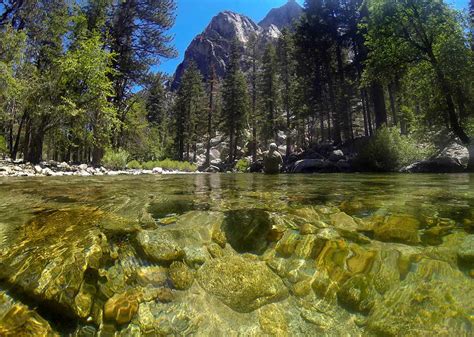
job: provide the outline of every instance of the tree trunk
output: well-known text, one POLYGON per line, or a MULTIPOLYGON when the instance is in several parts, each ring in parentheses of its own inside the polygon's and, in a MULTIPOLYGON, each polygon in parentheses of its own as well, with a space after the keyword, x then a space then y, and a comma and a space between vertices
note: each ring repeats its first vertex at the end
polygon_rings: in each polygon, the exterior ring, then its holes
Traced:
POLYGON ((469 160, 467 170, 469 172, 474 172, 474 143, 473 141, 466 147, 468 148, 469 156, 469 160))
POLYGON ((11 159, 15 160, 17 155, 19 146, 22 129, 24 124, 27 119, 28 114, 26 113, 28 112, 24 112, 20 122, 15 140, 15 142, 11 152, 11 159))
POLYGON ((396 84, 392 83, 388 85, 388 90, 390 103, 390 107, 392 115, 392 122, 393 126, 396 126, 398 123, 397 112, 396 105, 396 101, 395 97, 396 93, 395 85, 396 84))
POLYGON ((343 64, 342 55, 342 51, 338 42, 337 44, 336 51, 337 65, 339 77, 339 104, 340 110, 339 108, 340 117, 342 120, 344 139, 347 140, 351 137, 350 127, 349 110, 347 102, 345 95, 347 91, 343 64))
POLYGON ((26 161, 31 163, 34 164, 38 164, 41 162, 42 158, 44 135, 42 128, 35 128, 31 133, 30 137, 29 138, 28 149, 28 153, 26 159, 26 161))
POLYGON ((104 153, 104 149, 101 147, 97 145, 95 145, 93 146, 92 155, 92 164, 95 168, 96 167, 100 166, 104 153))
POLYGON ((387 125, 387 115, 384 94, 383 88, 378 82, 373 82, 371 86, 371 94, 374 107, 376 128, 378 129, 382 127, 387 125))

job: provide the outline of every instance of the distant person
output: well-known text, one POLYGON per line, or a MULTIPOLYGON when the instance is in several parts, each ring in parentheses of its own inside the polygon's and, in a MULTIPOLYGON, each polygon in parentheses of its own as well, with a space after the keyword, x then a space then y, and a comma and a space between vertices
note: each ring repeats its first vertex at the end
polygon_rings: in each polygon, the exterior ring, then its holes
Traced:
POLYGON ((275 143, 271 143, 273 144, 270 144, 268 152, 265 153, 264 158, 263 164, 264 166, 264 172, 267 174, 276 174, 280 173, 281 165, 283 164, 283 160, 281 155, 278 151, 278 147, 275 143))

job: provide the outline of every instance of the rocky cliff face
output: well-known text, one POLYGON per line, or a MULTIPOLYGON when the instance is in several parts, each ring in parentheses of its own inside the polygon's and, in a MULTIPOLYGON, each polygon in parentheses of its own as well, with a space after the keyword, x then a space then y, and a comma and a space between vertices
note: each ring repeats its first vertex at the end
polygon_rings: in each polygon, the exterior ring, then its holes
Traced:
MULTIPOLYGON (((222 12, 215 16, 203 32, 195 37, 185 52, 185 56, 183 61, 177 68, 172 85, 172 89, 178 89, 182 75, 191 62, 195 62, 205 79, 210 73, 213 66, 217 75, 220 79, 224 76, 229 57, 230 48, 234 39, 238 40, 242 46, 241 53, 245 56, 247 52, 246 47, 252 35, 256 36, 258 44, 262 46, 272 41, 276 41, 281 34, 279 27, 283 28, 294 20, 293 19, 301 15, 301 8, 295 1, 291 0, 286 5, 280 8, 272 10, 262 22, 260 26, 249 18, 243 15, 228 11, 222 12)), ((245 71, 248 66, 244 61, 241 68, 245 71)))
POLYGON ((271 10, 263 20, 259 22, 259 26, 263 28, 267 28, 273 25, 281 30, 284 28, 288 27, 297 19, 302 15, 303 10, 301 6, 294 0, 289 0, 285 5, 279 8, 275 8, 271 10))

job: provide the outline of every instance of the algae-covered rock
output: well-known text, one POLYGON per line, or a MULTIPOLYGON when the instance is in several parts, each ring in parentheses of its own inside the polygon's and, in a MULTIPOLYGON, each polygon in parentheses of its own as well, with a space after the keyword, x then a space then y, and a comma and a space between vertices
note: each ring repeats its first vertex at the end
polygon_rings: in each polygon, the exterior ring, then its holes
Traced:
POLYGON ((334 227, 344 229, 344 230, 355 231, 358 229, 358 225, 352 217, 343 212, 338 212, 340 213, 331 214, 330 217, 331 223, 334 227))
POLYGON ((282 300, 288 296, 288 291, 281 279, 268 268, 265 263, 256 260, 254 261, 237 256, 229 256, 211 260, 205 263, 198 272, 197 278, 200 285, 209 293, 215 296, 225 304, 237 312, 250 312, 264 305, 282 300))
POLYGON ((104 317, 106 320, 113 321, 120 325, 130 322, 137 312, 139 303, 137 297, 132 293, 116 294, 106 302, 104 308, 104 317))
POLYGON ((466 237, 461 244, 458 249, 458 257, 464 262, 474 263, 474 234, 471 234, 466 237))
POLYGON ((107 300, 104 306, 104 319, 107 321, 111 321, 116 323, 119 325, 129 323, 138 312, 139 304, 143 302, 147 302, 155 300, 166 303, 171 302, 173 298, 172 292, 166 288, 145 288, 137 287, 121 294, 117 294, 107 300))
POLYGON ((48 337, 59 336, 58 332, 55 332, 48 322, 35 311, 30 309, 25 305, 14 300, 4 292, 0 290, 0 336, 7 337, 20 337, 37 336, 48 337))
POLYGON ((284 310, 276 304, 271 304, 261 308, 259 312, 259 321, 261 329, 267 334, 271 336, 279 336, 283 337, 285 336, 289 336, 288 325, 284 310))
POLYGON ((375 303, 367 319, 366 331, 382 336, 426 336, 435 334, 439 336, 467 336, 472 335, 472 313, 474 309, 474 282, 458 270, 451 267, 448 263, 434 260, 424 259, 416 266, 416 271, 409 273, 400 285, 386 292, 381 300, 375 303))
POLYGON ((387 217, 382 225, 378 226, 374 229, 375 239, 382 241, 389 242, 395 242, 408 244, 412 245, 420 243, 420 238, 418 232, 418 230, 420 223, 416 218, 410 216, 400 215, 393 215, 388 217, 387 217))
POLYGON ((94 283, 103 261, 109 258, 107 237, 94 225, 103 218, 102 214, 90 213, 86 216, 78 210, 61 210, 41 214, 34 218, 21 229, 19 235, 19 242, 11 245, 9 249, 0 252, 0 279, 4 282, 13 286, 15 290, 37 300, 50 302, 54 307, 68 315, 84 318, 89 315, 95 291, 94 283))
POLYGON ((148 231, 144 230, 137 234, 137 242, 147 257, 153 261, 160 263, 170 263, 174 261, 183 259, 185 255, 183 248, 176 244, 167 232, 160 230, 150 230, 148 231))
POLYGON ((182 262, 176 261, 171 264, 169 271, 169 275, 172 282, 175 288, 179 290, 185 290, 189 288, 192 284, 194 280, 194 273, 182 262))

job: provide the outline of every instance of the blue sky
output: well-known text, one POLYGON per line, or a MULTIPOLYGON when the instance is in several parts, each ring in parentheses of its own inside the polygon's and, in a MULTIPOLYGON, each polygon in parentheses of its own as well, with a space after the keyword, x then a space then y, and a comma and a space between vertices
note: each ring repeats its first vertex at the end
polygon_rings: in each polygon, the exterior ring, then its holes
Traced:
MULTIPOLYGON (((175 25, 170 33, 174 36, 174 44, 179 54, 177 58, 169 60, 163 60, 161 65, 154 67, 157 70, 173 74, 177 66, 183 59, 185 50, 194 37, 203 31, 212 18, 214 16, 220 12, 225 10, 229 10, 246 15, 257 22, 264 18, 271 8, 279 7, 285 4, 288 0, 176 0, 177 4, 176 21, 175 25)), ((469 0, 447 0, 458 8, 467 8, 469 0)), ((302 5, 305 0, 296 0, 302 5)))

